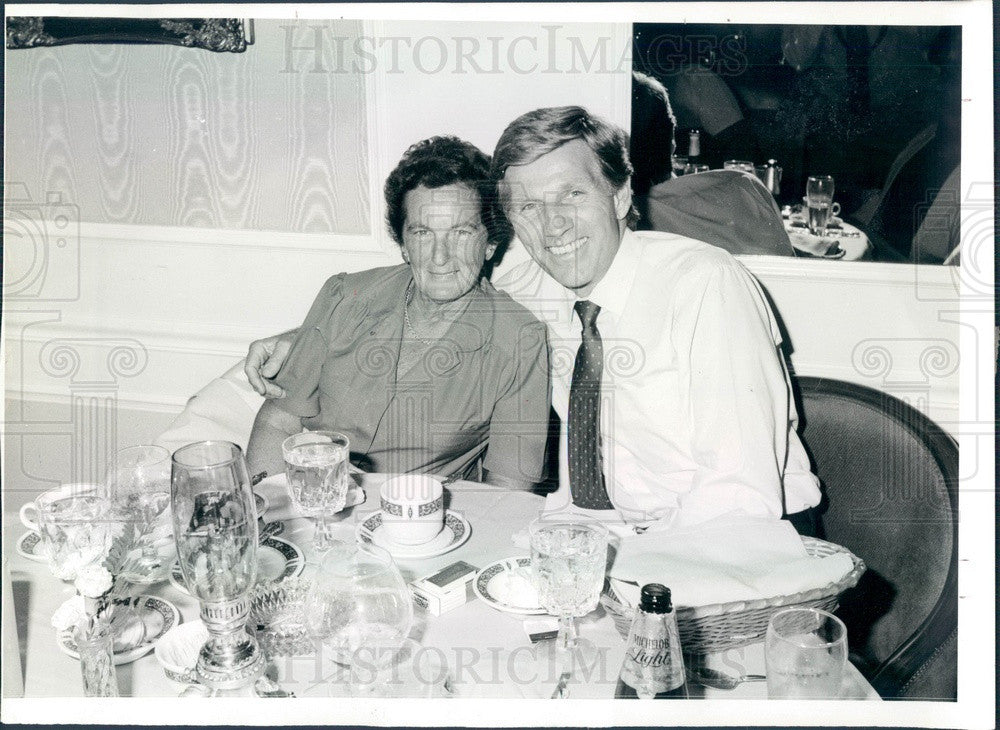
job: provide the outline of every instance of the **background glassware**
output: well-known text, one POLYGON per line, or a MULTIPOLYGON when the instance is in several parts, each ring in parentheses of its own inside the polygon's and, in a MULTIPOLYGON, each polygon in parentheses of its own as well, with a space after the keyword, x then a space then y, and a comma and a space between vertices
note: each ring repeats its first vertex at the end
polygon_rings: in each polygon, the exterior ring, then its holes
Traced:
POLYGON ((313 518, 315 523, 314 540, 314 549, 320 552, 327 550, 335 542, 330 532, 334 515, 344 509, 350 482, 348 470, 349 458, 349 439, 343 434, 331 431, 310 431, 288 437, 282 444, 289 492, 293 502, 305 516, 313 518))
POLYGON ((769 699, 836 699, 842 696, 842 687, 847 658, 847 634, 845 625, 836 617, 828 612, 812 608, 792 608, 778 612, 770 619, 765 640, 766 673, 769 699))
POLYGON ((752 162, 744 160, 726 160, 723 165, 723 169, 730 170, 735 170, 750 174, 755 174, 754 166, 752 162))
MULTIPOLYGON (((588 614, 597 607, 606 571, 608 540, 607 528, 595 520, 582 516, 574 516, 563 520, 542 516, 532 522, 529 528, 532 568, 541 606, 549 613, 559 618, 559 631, 556 643, 556 655, 549 657, 550 671, 553 664, 559 664, 563 675, 573 674, 576 660, 585 658, 580 655, 582 646, 578 641, 574 618, 588 614)), ((564 697, 568 694, 563 691, 558 695, 564 697)))
POLYGON ((250 590, 256 581, 257 565, 257 515, 246 464, 240 447, 229 442, 207 441, 188 445, 177 450, 172 456, 171 502, 172 521, 181 571, 189 592, 200 601, 200 616, 211 636, 200 650, 196 670, 198 680, 215 690, 239 688, 251 684, 264 669, 264 658, 257 642, 247 631, 245 626, 250 604, 250 590))
POLYGON ((330 650, 334 661, 345 666, 351 666, 359 650, 363 648, 387 662, 391 660, 391 654, 403 645, 413 623, 412 598, 403 578, 389 554, 376 546, 337 543, 324 555, 304 603, 304 616, 308 633, 330 650))
POLYGON ((132 538, 139 555, 124 562, 122 577, 133 583, 149 584, 165 579, 176 556, 175 544, 172 537, 169 515, 171 465, 169 452, 164 448, 152 444, 119 449, 109 464, 106 479, 107 495, 116 514, 133 533, 132 538))
POLYGON ((710 170, 710 166, 704 163, 688 162, 685 167, 684 172, 685 175, 702 173, 710 170))
POLYGON ((824 235, 832 215, 836 215, 839 211, 839 204, 835 204, 833 200, 835 187, 833 176, 810 176, 807 181, 805 200, 807 208, 807 219, 810 232, 814 235, 820 236, 824 235))

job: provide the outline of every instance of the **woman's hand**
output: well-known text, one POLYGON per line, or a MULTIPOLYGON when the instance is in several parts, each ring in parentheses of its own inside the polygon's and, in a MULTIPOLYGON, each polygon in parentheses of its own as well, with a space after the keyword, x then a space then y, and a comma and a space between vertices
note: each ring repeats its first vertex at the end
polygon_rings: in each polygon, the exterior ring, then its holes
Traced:
POLYGON ((279 398, 284 397, 285 393, 283 389, 277 385, 268 381, 276 375, 287 357, 297 331, 293 330, 282 334, 252 342, 249 349, 244 368, 244 372, 250 384, 257 393, 267 398, 279 398))

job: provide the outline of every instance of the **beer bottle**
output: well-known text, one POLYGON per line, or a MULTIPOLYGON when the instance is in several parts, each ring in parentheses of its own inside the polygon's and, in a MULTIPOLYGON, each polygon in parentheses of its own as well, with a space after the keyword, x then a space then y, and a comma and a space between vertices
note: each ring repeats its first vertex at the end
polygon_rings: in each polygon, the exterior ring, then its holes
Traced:
POLYGON ((683 658, 676 615, 672 607, 670 590, 661 584, 652 583, 642 587, 639 606, 630 628, 625 657, 615 694, 615 698, 666 699, 684 699, 688 696, 683 658))
POLYGON ((688 157, 689 162, 696 163, 700 161, 700 130, 696 129, 692 129, 689 134, 688 157))

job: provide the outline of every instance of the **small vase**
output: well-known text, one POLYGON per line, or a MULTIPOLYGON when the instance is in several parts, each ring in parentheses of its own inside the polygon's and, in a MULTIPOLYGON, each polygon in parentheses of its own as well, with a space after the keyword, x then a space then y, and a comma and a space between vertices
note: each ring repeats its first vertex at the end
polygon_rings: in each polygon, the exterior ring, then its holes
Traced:
POLYGON ((85 697, 118 697, 118 686, 113 651, 114 637, 108 624, 102 620, 91 617, 76 627, 74 637, 79 655, 85 697))

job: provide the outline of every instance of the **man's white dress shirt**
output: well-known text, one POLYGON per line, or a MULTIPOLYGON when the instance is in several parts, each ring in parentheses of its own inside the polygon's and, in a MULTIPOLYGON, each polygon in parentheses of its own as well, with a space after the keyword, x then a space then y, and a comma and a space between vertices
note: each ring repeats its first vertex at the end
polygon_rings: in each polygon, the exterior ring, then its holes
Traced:
MULTIPOLYGON (((587 299, 602 307, 596 323, 605 346, 600 433, 608 496, 624 521, 638 525, 687 526, 732 513, 779 518, 819 504, 821 493, 796 429, 797 419, 787 371, 778 346, 781 340, 776 322, 757 282, 729 252, 692 239, 669 233, 626 231, 613 263, 587 299)), ((559 490, 548 501, 547 509, 565 509, 571 505, 567 464, 567 415, 574 359, 581 340, 581 323, 572 309, 577 297, 529 260, 505 272, 494 282, 550 327, 553 406, 561 419, 559 490)))

